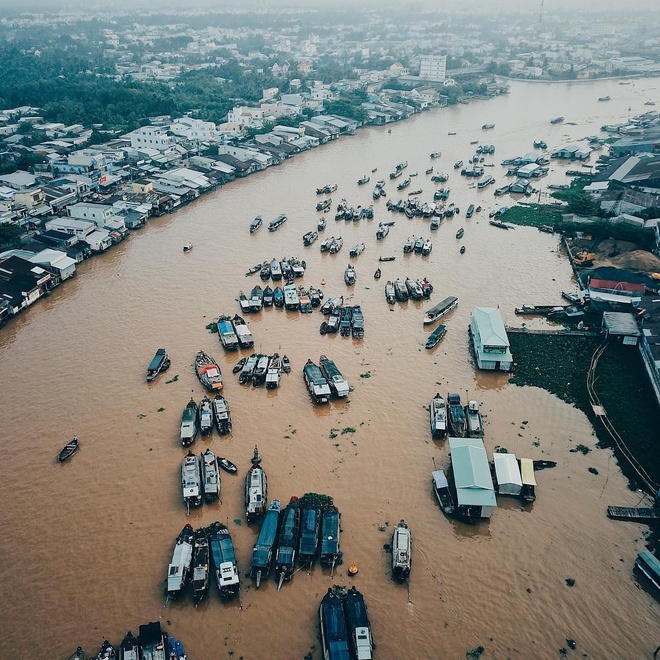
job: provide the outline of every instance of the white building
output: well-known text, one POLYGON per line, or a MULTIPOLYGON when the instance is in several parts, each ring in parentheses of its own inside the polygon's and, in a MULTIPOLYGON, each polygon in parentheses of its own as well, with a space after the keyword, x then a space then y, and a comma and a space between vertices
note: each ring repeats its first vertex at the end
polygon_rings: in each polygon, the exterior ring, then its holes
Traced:
POLYGON ((446 77, 446 56, 425 56, 427 55, 421 57, 420 64, 420 78, 435 81, 443 81, 446 77))
POLYGON ((244 127, 252 127, 259 128, 263 125, 264 113, 261 108, 253 108, 245 106, 235 106, 228 114, 227 123, 244 127))
POLYGON ((212 142, 219 141, 222 136, 213 122, 208 122, 187 117, 183 117, 174 120, 170 127, 171 132, 188 140, 193 141, 203 141, 212 142))
POLYGON ((167 130, 162 127, 150 126, 145 126, 134 131, 129 134, 132 148, 137 149, 146 147, 160 151, 165 151, 176 145, 176 139, 172 136, 168 134, 167 130))

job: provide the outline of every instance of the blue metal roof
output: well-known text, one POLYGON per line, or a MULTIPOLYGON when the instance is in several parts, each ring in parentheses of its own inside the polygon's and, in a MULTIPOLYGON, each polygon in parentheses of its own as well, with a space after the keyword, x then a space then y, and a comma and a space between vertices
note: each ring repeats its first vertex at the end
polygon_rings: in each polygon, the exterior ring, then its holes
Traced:
POLYGON ((451 461, 457 493, 458 506, 486 506, 493 507, 497 506, 495 494, 486 451, 482 440, 478 438, 449 438, 451 461))

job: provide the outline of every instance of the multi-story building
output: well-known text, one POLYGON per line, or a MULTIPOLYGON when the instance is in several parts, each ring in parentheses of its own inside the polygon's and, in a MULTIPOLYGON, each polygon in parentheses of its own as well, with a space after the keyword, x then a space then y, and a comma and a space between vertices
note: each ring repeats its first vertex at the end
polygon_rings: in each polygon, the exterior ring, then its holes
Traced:
POLYGON ((425 56, 420 57, 420 78, 432 81, 443 81, 446 77, 446 56, 425 56))

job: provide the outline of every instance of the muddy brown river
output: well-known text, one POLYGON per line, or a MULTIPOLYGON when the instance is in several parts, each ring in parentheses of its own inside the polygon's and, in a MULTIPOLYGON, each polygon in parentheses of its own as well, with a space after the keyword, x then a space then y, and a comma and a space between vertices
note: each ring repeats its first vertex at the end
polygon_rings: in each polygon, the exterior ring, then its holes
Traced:
MULTIPOLYGON (((81 265, 77 276, 0 331, 0 367, 3 458, 0 467, 2 501, 0 658, 65 659, 79 644, 91 654, 106 637, 116 643, 141 623, 157 621, 184 642, 189 658, 300 659, 309 652, 319 659, 317 608, 328 586, 356 584, 367 600, 378 659, 464 658, 467 651, 483 645, 483 658, 556 658, 571 638, 578 646, 568 657, 646 659, 660 643, 660 608, 651 594, 639 585, 631 570, 646 527, 606 519, 607 504, 637 505, 610 451, 595 449, 586 456, 568 450, 578 442, 594 448, 595 436, 585 415, 545 391, 508 385, 508 376, 475 371, 468 349, 467 325, 474 306, 499 306, 506 323, 521 324, 512 309, 521 304, 561 304, 560 291, 576 288, 556 237, 527 227, 505 232, 489 225, 487 213, 512 201, 471 187, 452 167, 473 154, 472 140, 497 146, 490 170, 500 186, 506 181, 500 160, 531 151, 533 139, 545 139, 551 149, 645 110, 644 101, 659 96, 657 79, 623 85, 613 82, 551 85, 512 83, 509 96, 427 112, 395 126, 368 129, 293 158, 280 166, 227 185, 172 215, 155 219, 110 252, 81 265), (436 391, 478 399, 485 415, 487 451, 502 445, 519 456, 557 460, 557 468, 537 473, 538 498, 531 507, 501 496, 491 520, 472 527, 444 518, 430 490, 431 470, 448 464, 448 445, 431 440, 426 407, 436 391), (366 329, 364 341, 319 335, 320 314, 302 315, 271 308, 249 318, 258 351, 290 355, 293 368, 276 391, 240 386, 230 370, 239 356, 223 352, 217 337, 204 327, 221 313, 238 313, 237 295, 262 281, 243 276, 250 264, 294 254, 308 262, 303 282, 363 305, 366 329), (278 594, 272 578, 257 591, 245 577, 258 529, 245 525, 242 484, 255 443, 259 445, 271 497, 283 500, 312 491, 331 495, 342 513, 344 563, 332 577, 325 569, 301 570, 278 594), (191 363, 201 347, 221 362, 234 423, 232 436, 196 440, 196 452, 208 446, 241 467, 238 477, 223 474, 221 502, 186 514, 180 495, 179 417, 191 394, 199 401, 203 393, 191 363), (372 184, 405 159, 428 200, 437 186, 423 172, 431 165, 450 174, 450 198, 462 211, 432 234, 425 220, 387 213, 384 198, 375 204, 374 221, 336 222, 330 213, 325 236, 343 236, 344 250, 332 256, 302 245, 302 234, 317 227, 315 187, 336 181, 333 206, 344 196, 351 205, 371 203, 372 184), (186 522, 199 527, 215 520, 229 524, 243 577, 240 601, 222 605, 215 587, 197 610, 189 598, 164 607, 164 581, 175 538, 186 522), (350 400, 314 407, 301 379, 305 360, 331 356, 352 385, 350 400), (413 533, 413 565, 409 587, 390 581, 388 545, 392 527, 403 517, 413 533), (387 279, 428 276, 435 288, 431 301, 386 305, 382 288, 387 279), (460 297, 460 305, 445 321, 449 334, 432 352, 424 349, 423 311, 450 294, 460 297), (145 382, 146 365, 160 346, 167 348, 173 367, 150 385, 145 382), (431 256, 403 255, 402 245, 410 234, 433 236, 431 256), (367 250, 354 261, 358 283, 349 291, 342 280, 351 245, 364 241, 367 250), (266 223, 281 212, 290 218, 278 232, 247 233, 250 220, 259 213, 266 223), (57 451, 76 433, 82 449, 65 465, 56 464, 57 451), (378 221, 396 221, 384 241, 374 239, 378 221), (468 221, 463 215, 470 202, 485 209, 468 221), (360 571, 352 580, 345 569, 354 560, 360 571), (359 188, 355 182, 366 172, 373 181, 359 188), (396 261, 378 264, 380 255, 396 255, 396 261), (567 118, 561 126, 548 123, 558 114, 567 118), (181 252, 189 240, 195 250, 181 252)), ((563 170, 580 166, 552 161, 550 175, 534 185, 568 182, 563 170)), ((400 197, 388 179, 388 198, 400 197)))

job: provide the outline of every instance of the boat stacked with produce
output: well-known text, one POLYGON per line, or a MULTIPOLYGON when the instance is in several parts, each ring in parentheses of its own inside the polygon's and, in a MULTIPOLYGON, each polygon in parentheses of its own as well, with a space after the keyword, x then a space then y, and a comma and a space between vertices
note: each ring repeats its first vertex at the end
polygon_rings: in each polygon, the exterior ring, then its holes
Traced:
POLYGON ((215 392, 222 390, 223 384, 223 379, 221 370, 218 364, 210 355, 206 354, 203 350, 199 350, 195 358, 195 372, 202 385, 210 391, 215 392))

